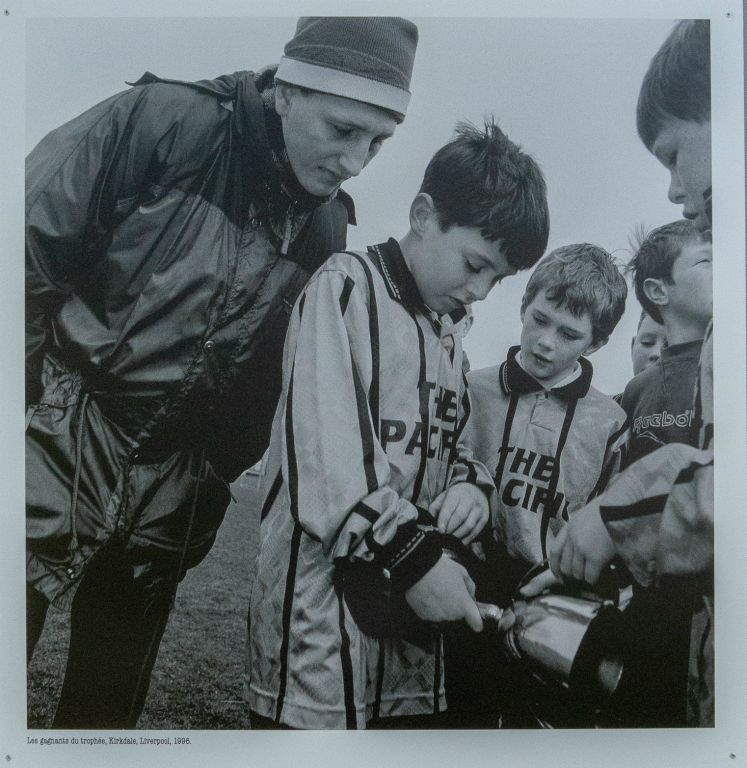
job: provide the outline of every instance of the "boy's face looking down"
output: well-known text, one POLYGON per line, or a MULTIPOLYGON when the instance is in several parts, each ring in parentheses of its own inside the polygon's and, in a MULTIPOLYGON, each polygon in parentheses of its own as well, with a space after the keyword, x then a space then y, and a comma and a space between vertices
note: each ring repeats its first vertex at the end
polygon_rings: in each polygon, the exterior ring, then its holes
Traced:
POLYGON ((668 196, 672 203, 683 205, 683 216, 694 221, 697 228, 701 231, 710 230, 710 220, 706 211, 704 195, 711 186, 711 120, 703 123, 670 118, 663 125, 651 148, 653 153, 670 173, 670 184, 668 196))
POLYGON ((665 327, 658 323, 649 315, 645 314, 632 341, 631 348, 631 353, 634 375, 637 375, 658 361, 665 341, 665 327))
POLYGON ((329 196, 346 180, 359 174, 378 152, 384 140, 393 135, 397 125, 395 118, 384 110, 366 103, 315 91, 304 92, 295 87, 277 83, 275 108, 282 121, 283 136, 291 166, 299 182, 312 195, 323 197, 329 196))
POLYGON ((586 310, 580 317, 571 313, 569 309, 547 298, 546 291, 540 290, 532 301, 522 313, 521 352, 521 363, 523 368, 546 388, 550 388, 571 373, 579 357, 591 353, 606 343, 606 338, 593 344, 593 327, 590 313, 586 310))
POLYGON ((420 192, 416 197, 411 208, 411 234, 416 236, 414 248, 403 253, 424 302, 430 309, 439 314, 447 313, 484 299, 496 283, 505 277, 516 274, 516 269, 509 264, 503 252, 502 240, 491 241, 485 238, 477 227, 450 226, 448 230, 442 232, 436 211, 429 195, 420 192))

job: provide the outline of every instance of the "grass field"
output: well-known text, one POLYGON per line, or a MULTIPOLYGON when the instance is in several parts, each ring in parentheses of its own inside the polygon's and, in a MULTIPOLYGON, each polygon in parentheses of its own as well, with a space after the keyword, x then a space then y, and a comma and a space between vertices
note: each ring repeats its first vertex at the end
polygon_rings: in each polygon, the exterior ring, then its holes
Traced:
MULTIPOLYGON (((176 601, 161 645, 144 711, 137 727, 144 729, 239 729, 249 727, 241 693, 244 657, 246 617, 257 544, 259 506, 256 502, 257 477, 244 474, 231 488, 236 501, 229 508, 213 549, 200 565, 188 572, 178 591, 176 601)), ((51 724, 63 678, 69 637, 69 614, 50 609, 45 627, 27 674, 29 728, 47 728, 51 724)))

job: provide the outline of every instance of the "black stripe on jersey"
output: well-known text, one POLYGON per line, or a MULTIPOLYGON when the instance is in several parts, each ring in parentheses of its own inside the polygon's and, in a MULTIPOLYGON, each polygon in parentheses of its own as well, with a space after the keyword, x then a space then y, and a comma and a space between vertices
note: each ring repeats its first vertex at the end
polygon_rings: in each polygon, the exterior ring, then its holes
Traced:
MULTIPOLYGON (((286 436, 288 471, 288 485, 291 515, 295 521, 299 522, 298 507, 298 473, 295 452, 295 446, 293 426, 293 398, 295 367, 295 359, 294 359, 289 380, 288 393, 286 401, 286 436)), ((299 322, 301 321, 305 304, 306 294, 303 294, 298 304, 299 322)))
MULTIPOLYGON (((612 475, 616 468, 617 461, 609 460, 607 464, 602 470, 596 484, 587 498, 586 503, 588 503, 605 489, 612 475)), ((630 421, 627 416, 622 426, 607 440, 605 451, 605 456, 614 444, 630 427, 630 421)), ((619 450, 620 456, 619 467, 627 467, 626 454, 626 445, 622 445, 619 450)))
POLYGON ((694 478, 695 473, 701 468, 705 466, 713 466, 713 460, 704 464, 697 463, 695 462, 690 464, 679 473, 675 481, 675 485, 691 482, 694 478))
MULTIPOLYGON (((357 514, 365 519, 372 524, 378 519, 379 515, 376 511, 361 502, 360 502, 351 510, 351 514, 357 514)), ((336 541, 340 534, 347 524, 349 517, 345 517, 335 531, 332 541, 336 541)), ((365 540, 368 541, 368 535, 371 534, 372 529, 370 529, 365 540)), ((376 547, 380 548, 382 546, 376 543, 376 547)))
POLYGON ((436 641, 435 656, 435 667, 433 693, 433 714, 439 714, 440 710, 440 698, 439 694, 441 685, 441 652, 443 637, 440 633, 436 641))
POLYGON ((373 525, 379 517, 379 513, 375 510, 362 502, 358 502, 352 510, 352 512, 364 518, 373 525))
POLYGON ((611 435, 606 444, 606 450, 608 450, 625 432, 630 426, 630 422, 627 416, 623 424, 616 432, 611 435))
POLYGON ((468 391, 468 387, 466 377, 462 372, 463 392, 461 400, 463 415, 462 419, 457 425, 451 450, 450 459, 452 463, 455 461, 457 453, 459 440, 468 421, 471 411, 471 403, 468 391))
POLYGON ((264 520, 269 512, 277 496, 279 490, 282 484, 282 471, 279 470, 274 480, 261 510, 260 518, 260 522, 264 520))
POLYGON ((617 506, 600 505, 600 515, 603 521, 608 522, 634 518, 661 513, 664 508, 669 494, 662 494, 642 499, 632 504, 617 506))
POLYGON ((353 378, 358 414, 359 428, 361 437, 363 456, 363 462, 368 495, 377 489, 378 485, 374 464, 374 436, 368 410, 366 397, 362 381, 355 362, 351 360, 353 378))
POLYGON ((373 718, 379 718, 381 705, 385 666, 385 658, 384 643, 378 642, 377 673, 375 695, 373 707, 373 718))
POLYGON ((586 503, 588 503, 593 499, 598 496, 607 485, 614 470, 616 461, 609 461, 607 465, 603 469, 596 484, 587 498, 586 503))
POLYGON ((710 424, 706 424, 703 430, 703 443, 701 447, 703 449, 709 448, 713 439, 714 431, 714 427, 712 423, 708 423, 710 424))
POLYGON ((507 457, 507 450, 514 418, 517 407, 519 397, 518 393, 507 390, 510 394, 509 402, 502 438, 499 462, 494 477, 495 488, 499 489, 507 457))
POLYGON ((295 364, 294 360, 289 381, 287 398, 286 403, 286 422, 285 424, 286 434, 288 472, 288 487, 291 515, 296 522, 299 522, 298 507, 298 472, 295 451, 293 424, 293 397, 295 364))
POLYGON ((559 436, 552 476, 548 485, 548 493, 546 501, 543 505, 543 510, 540 528, 540 535, 543 560, 547 558, 546 546, 547 532, 549 527, 550 515, 560 475, 560 471, 561 455, 565 445, 573 419, 578 401, 578 399, 574 398, 568 402, 562 427, 559 436))
POLYGON ((342 584, 338 582, 334 584, 338 603, 338 610, 340 637, 341 642, 340 649, 340 658, 342 670, 343 688, 346 718, 346 729, 351 730, 357 729, 357 722, 354 697, 353 670, 350 648, 350 639, 345 624, 345 612, 342 588, 342 584))
MULTIPOLYGON (((424 436, 420 463, 414 484, 411 500, 413 504, 417 504, 424 479, 428 456, 428 447, 430 432, 429 412, 427 406, 421 414, 424 436)), ((415 315, 411 313, 410 314, 417 330, 418 338, 420 361, 418 383, 418 393, 422 392, 426 379, 426 368, 425 345, 424 335, 415 315)))
POLYGON ((350 296, 354 287, 355 283, 350 276, 346 276, 345 279, 342 292, 339 300, 340 304, 341 314, 344 316, 346 312, 350 296))
POLYGON ((364 259, 356 253, 345 251, 359 262, 365 273, 369 292, 369 332, 371 344, 371 358, 372 374, 368 400, 375 434, 378 440, 379 434, 380 384, 380 347, 377 303, 371 269, 364 259))
POLYGON ((290 624, 294 593, 296 572, 302 532, 300 526, 296 524, 292 533, 291 545, 283 606, 282 621, 282 636, 280 654, 279 687, 275 718, 275 723, 279 725, 282 712, 287 684, 290 629, 290 624))
POLYGON ((470 483, 474 485, 477 481, 477 473, 473 464, 462 459, 459 459, 453 463, 452 467, 459 465, 464 466, 467 470, 467 475, 464 482, 470 483))

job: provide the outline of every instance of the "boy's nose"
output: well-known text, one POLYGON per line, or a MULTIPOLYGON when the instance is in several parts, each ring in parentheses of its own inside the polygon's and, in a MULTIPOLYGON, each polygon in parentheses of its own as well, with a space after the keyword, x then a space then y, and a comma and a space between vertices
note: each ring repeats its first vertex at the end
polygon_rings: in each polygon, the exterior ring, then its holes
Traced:
POLYGON ((488 295, 493 286, 493 284, 488 275, 477 277, 470 286, 469 293, 471 299, 470 303, 484 300, 488 295))
POLYGON ((538 341, 539 345, 547 349, 552 349, 554 345, 554 334, 546 332, 539 336, 538 341))
POLYGON ((678 174, 674 171, 670 171, 670 184, 668 192, 668 197, 671 202, 675 204, 682 204, 684 201, 684 192, 678 174))

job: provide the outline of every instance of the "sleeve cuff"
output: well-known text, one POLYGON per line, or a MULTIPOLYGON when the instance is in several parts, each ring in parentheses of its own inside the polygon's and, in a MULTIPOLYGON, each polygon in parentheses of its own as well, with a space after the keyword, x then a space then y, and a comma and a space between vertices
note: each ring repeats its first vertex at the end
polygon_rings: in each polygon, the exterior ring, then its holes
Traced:
POLYGON ((382 550, 377 559, 385 574, 390 580, 393 588, 404 592, 419 581, 437 562, 441 556, 442 550, 440 537, 432 532, 423 532, 414 522, 402 526, 392 541, 382 550))

